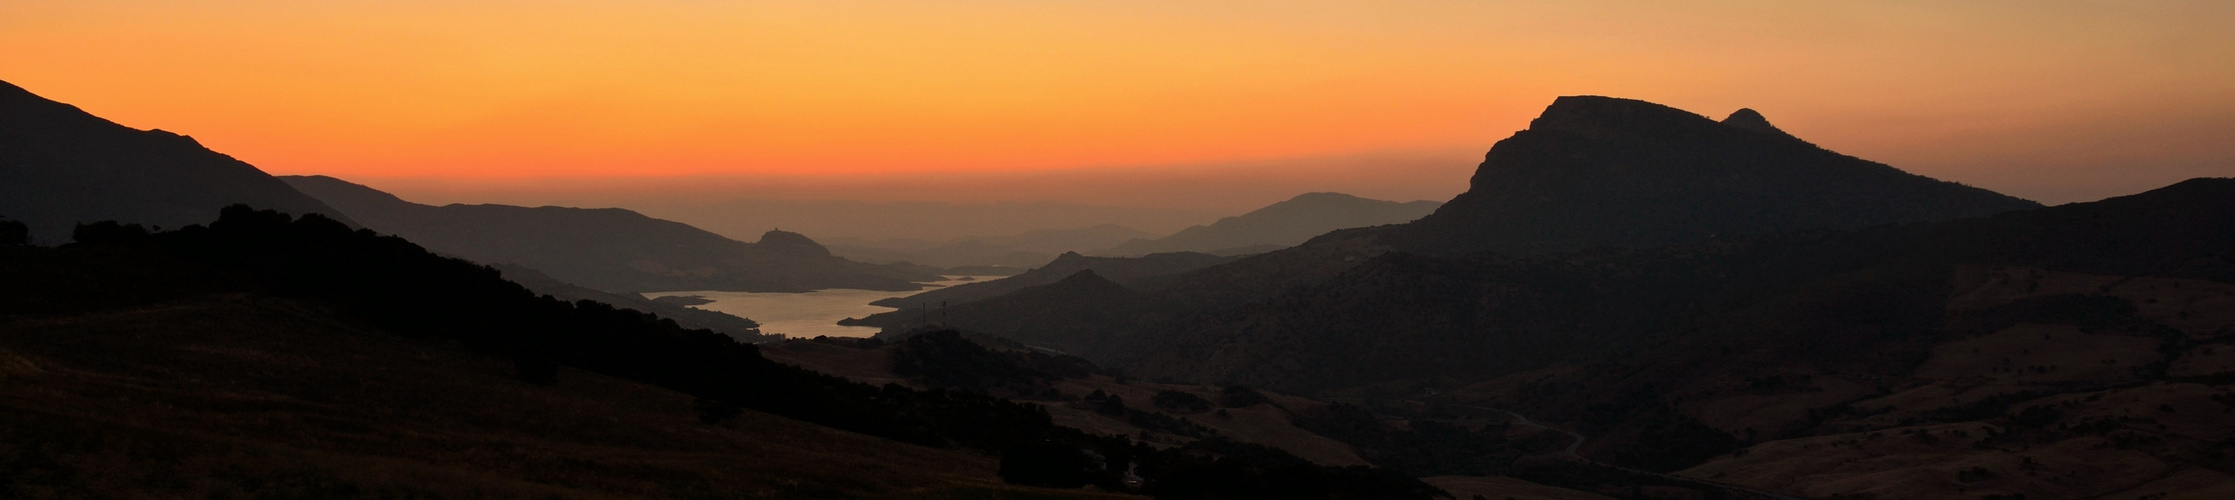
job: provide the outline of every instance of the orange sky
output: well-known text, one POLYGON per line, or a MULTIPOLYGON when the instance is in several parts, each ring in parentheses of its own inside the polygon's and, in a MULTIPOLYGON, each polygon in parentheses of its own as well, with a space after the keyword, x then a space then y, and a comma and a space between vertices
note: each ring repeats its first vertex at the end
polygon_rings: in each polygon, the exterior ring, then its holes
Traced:
POLYGON ((1118 175, 1198 180, 1175 203, 1257 205, 1278 193, 1221 196, 1219 186, 1269 178, 1295 190, 1347 190, 1391 199, 1446 198, 1460 191, 1479 154, 1562 94, 1603 94, 1651 100, 1718 117, 1742 105, 1823 146, 1922 173, 2050 202, 2096 199, 2203 175, 2235 174, 2235 2, 1908 2, 1104 1, 739 1, 717 0, 537 1, 74 0, 0 3, 0 78, 131 126, 178 131, 276 174, 329 174, 428 198, 571 196, 609 186, 769 188, 788 198, 898 196, 907 190, 846 186, 863 179, 977 179, 1006 187, 966 195, 1033 200, 1131 196, 1066 183, 1118 175))

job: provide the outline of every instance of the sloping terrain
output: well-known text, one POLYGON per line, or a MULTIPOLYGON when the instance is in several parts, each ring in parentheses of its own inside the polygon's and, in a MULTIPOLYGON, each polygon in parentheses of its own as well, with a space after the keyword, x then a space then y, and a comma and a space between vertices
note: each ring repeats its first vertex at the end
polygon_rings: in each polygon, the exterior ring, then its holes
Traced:
POLYGON ((781 335, 762 334, 758 322, 725 313, 671 303, 646 299, 638 294, 612 293, 583 287, 559 281, 533 269, 515 265, 498 264, 491 266, 502 272, 505 279, 519 284, 537 294, 550 295, 562 301, 575 302, 587 300, 654 314, 677 322, 679 326, 688 329, 706 329, 729 336, 741 342, 754 343, 780 339, 781 335))
MULTIPOLYGON (((1730 293, 1755 293, 1805 278, 1762 274, 1757 282, 1735 282, 1717 275, 1779 251, 1769 247, 1732 244, 1782 232, 1854 229, 1877 224, 1945 220, 2036 208, 2031 202, 1901 172, 1891 167, 1833 153, 1777 131, 1756 113, 1735 113, 1729 124, 1643 101, 1595 97, 1557 99, 1533 124, 1491 149, 1467 193, 1413 223, 1332 231, 1299 246, 1137 283, 1120 280, 1163 308, 1127 316, 1101 315, 1103 325, 1081 320, 1036 326, 1043 331, 1152 332, 1082 357, 1151 376, 1270 385, 1299 390, 1420 376, 1486 377, 1668 327, 1730 293), (1585 336, 1577 327, 1616 337, 1585 336)), ((939 321, 974 330, 1000 320, 949 311, 939 321)))
MULTIPOLYGON (((1102 334, 1046 316, 1030 331, 1094 333, 1140 347, 1136 358, 1081 352, 1142 378, 1262 386, 1322 396, 1359 398, 1385 417, 1434 418, 1462 405, 1510 408, 1591 437, 1578 452, 1595 459, 1646 470, 1686 472, 1694 477, 1799 495, 1866 494, 1892 498, 1966 491, 2000 495, 2093 496, 2144 488, 2152 476, 2206 492, 2228 436, 2216 425, 2176 425, 2175 415, 2216 414, 2230 404, 2227 302, 2235 296, 2235 179, 2198 179, 2137 195, 1966 220, 1724 238, 1651 249, 1609 249, 1523 257, 1483 254, 1454 258, 1384 251, 1322 281, 1229 308, 1156 319, 1154 310, 1114 321, 1090 315, 1071 316, 1128 326, 1102 334), (1827 436, 1850 448, 1859 438, 1930 429, 1939 444, 1952 429, 1970 433, 1961 446, 1933 448, 1907 460, 1862 460, 1896 452, 1867 447, 1851 460, 1801 459, 1822 449, 1778 442, 1827 436), (1915 468, 1929 460, 1969 460, 1966 450, 2012 454, 2009 462, 1987 457, 1961 478, 1915 468), (2028 447, 2070 457, 2064 483, 2050 478, 2028 447), (2131 463, 2132 469, 2085 472, 2071 466, 2131 463)), ((967 305, 950 307, 956 327, 988 322, 967 305)), ((1155 303, 1171 292, 1153 289, 1104 304, 1155 303)), ((1191 274, 1249 265, 1248 259, 1191 274)), ((1051 295, 1042 304, 1071 304, 1051 295)))
POLYGON ((0 318, 0 361, 8 366, 0 385, 0 496, 14 498, 162 497, 233 498, 617 498, 684 497, 823 498, 899 497, 946 498, 1090 498, 1098 495, 1021 488, 1002 484, 995 459, 986 455, 903 444, 752 411, 715 426, 699 421, 691 396, 592 373, 563 369, 555 386, 518 381, 511 364, 440 342, 407 339, 335 315, 320 304, 232 294, 79 314, 0 318))
MULTIPOLYGON (((1057 425, 1041 407, 966 392, 865 385, 772 362, 753 346, 710 331, 683 329, 671 320, 590 301, 569 303, 535 295, 487 267, 431 254, 406 240, 347 227, 316 214, 300 218, 233 205, 211 224, 160 232, 108 222, 79 230, 79 243, 58 247, 0 246, 0 323, 25 329, 7 338, 7 377, 39 377, 57 368, 94 373, 84 386, 25 401, 24 413, 66 415, 109 413, 150 418, 119 424, 60 417, 27 426, 2 452, 25 454, 8 463, 31 494, 76 497, 87 491, 174 491, 257 496, 477 496, 472 483, 534 483, 620 492, 614 496, 708 496, 847 497, 942 489, 905 478, 889 483, 818 479, 816 464, 773 468, 799 477, 746 474, 703 480, 733 462, 692 456, 748 449, 711 438, 677 455, 663 449, 629 449, 632 438, 601 438, 647 426, 675 436, 716 431, 673 428, 656 416, 597 414, 581 421, 559 416, 574 410, 530 406, 492 383, 545 392, 609 376, 637 389, 619 397, 660 399, 706 426, 720 426, 758 412, 821 427, 788 431, 815 443, 818 433, 854 434, 889 448, 864 460, 899 453, 887 466, 908 467, 910 445, 1000 459, 994 472, 1004 483, 1074 489, 1086 486, 1180 498, 1263 490, 1300 498, 1348 497, 1425 498, 1435 490, 1408 477, 1360 467, 1324 467, 1270 448, 1218 440, 1162 450, 1121 436, 1097 436, 1057 425), (414 463, 332 473, 333 467, 288 468, 322 460, 285 456, 304 440, 376 454, 392 443, 436 449, 387 454, 434 458, 436 465, 488 464, 500 474, 458 482, 421 478, 414 463), (245 441, 208 452, 193 437, 146 436, 127 426, 172 419, 207 423, 245 441), (461 372, 420 375, 414 362, 386 362, 366 341, 425 347, 405 354, 461 372), (232 464, 236 448, 250 458, 277 456, 272 466, 232 464), (386 340, 334 338, 328 331, 384 333, 386 340), (410 413, 415 398, 457 407, 410 413), (552 423, 599 426, 592 431, 544 430, 552 423), (548 437, 551 443, 514 443, 515 432, 548 437), (471 387, 379 384, 422 379, 471 387), (92 445, 127 436, 122 452, 92 445), (185 343, 168 345, 146 337, 163 334, 185 343), (207 358, 208 365, 172 360, 174 356, 207 358), (204 327, 221 332, 202 345, 204 327)), ((946 465, 918 475, 984 491, 946 472, 986 461, 926 458, 946 465)), ((830 441, 831 463, 849 463, 846 438, 830 441)), ((997 492, 961 491, 967 497, 1005 496, 997 492)), ((18 386, 34 392, 58 383, 18 386)))
MULTIPOLYGON (((1458 498, 1498 492, 1494 498, 1605 498, 1584 492, 1543 485, 1518 478, 1486 474, 1521 471, 1506 465, 1475 460, 1479 455, 1512 458, 1525 454, 1546 455, 1558 449, 1542 430, 1485 420, 1464 421, 1453 427, 1435 422, 1411 424, 1412 429, 1440 429, 1438 436, 1419 434, 1387 421, 1353 411, 1345 414, 1363 419, 1332 421, 1327 417, 1334 409, 1354 407, 1246 388, 1145 381, 1099 372, 1082 360, 1044 353, 998 337, 949 331, 927 331, 887 341, 876 339, 835 339, 795 340, 768 345, 764 351, 775 361, 846 376, 859 382, 982 392, 1043 406, 1058 424, 1092 433, 1132 436, 1150 447, 1184 450, 1229 441, 1271 447, 1324 466, 1374 465, 1410 474, 1416 467, 1473 475, 1422 478, 1458 498), (1457 434, 1465 443, 1440 443, 1457 434)), ((1586 487, 1628 488, 1630 482, 1612 486, 1554 475, 1543 478, 1586 487)), ((1680 494, 1704 491, 1676 488, 1680 494)))
MULTIPOLYGON (((1226 262, 1233 258, 1186 252, 1159 254, 1133 258, 1089 257, 1073 252, 1068 252, 1043 266, 1015 276, 943 288, 909 296, 875 301, 874 305, 901 308, 895 315, 907 313, 909 309, 959 304, 999 296, 1027 288, 1055 283, 1084 270, 1092 270, 1107 279, 1121 283, 1138 283, 1226 262)), ((897 322, 879 317, 863 324, 881 326, 897 322)))
POLYGON ((825 242, 836 254, 867 262, 904 262, 950 268, 996 267, 1020 270, 1041 266, 1067 252, 1083 252, 1110 247, 1130 240, 1154 237, 1151 233, 1113 224, 1066 229, 1040 229, 1007 236, 973 236, 938 242, 919 240, 872 240, 857 238, 833 239, 825 242))
POLYGON ((1256 253, 1293 246, 1325 233, 1339 229, 1407 223, 1433 212, 1441 203, 1430 201, 1399 202, 1367 199, 1339 193, 1308 193, 1237 216, 1224 218, 1207 225, 1192 226, 1166 237, 1151 239, 1135 239, 1095 253, 1112 256, 1139 256, 1157 253, 1186 251, 1226 255, 1256 253))
POLYGON ((408 202, 385 192, 325 176, 287 176, 284 181, 317 197, 372 228, 404 237, 437 251, 491 264, 512 264, 535 269, 559 281, 611 292, 699 290, 754 291, 804 291, 826 288, 853 288, 883 290, 918 290, 917 281, 937 281, 938 276, 900 267, 863 264, 840 258, 802 235, 777 231, 768 232, 759 243, 740 242, 680 223, 651 218, 628 210, 453 204, 439 207, 408 202))
POLYGON ((334 209, 246 163, 207 149, 191 138, 160 130, 137 130, 99 118, 70 105, 48 100, 6 82, 0 82, 0 216, 28 224, 34 244, 51 245, 69 242, 75 224, 111 220, 172 228, 210 221, 219 208, 242 202, 297 213, 322 213, 345 222, 349 220, 334 209))

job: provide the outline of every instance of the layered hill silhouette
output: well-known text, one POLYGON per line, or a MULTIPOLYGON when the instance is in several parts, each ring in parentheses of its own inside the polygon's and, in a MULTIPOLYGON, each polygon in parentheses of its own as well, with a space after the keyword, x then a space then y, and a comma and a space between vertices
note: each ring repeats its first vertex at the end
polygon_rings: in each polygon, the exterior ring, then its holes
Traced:
POLYGON ((969 392, 866 385, 770 361, 754 346, 652 315, 586 300, 571 303, 534 294, 487 266, 433 254, 402 238, 353 229, 318 214, 297 217, 235 205, 209 224, 162 232, 110 221, 84 227, 69 246, 0 246, 0 363, 0 385, 44 388, 0 400, 0 434, 11 444, 8 479, 0 490, 12 496, 430 497, 515 496, 1053 497, 1104 497, 1081 486, 1183 499, 1273 491, 1284 497, 1427 498, 1436 490, 1408 477, 1374 469, 1317 465, 1273 448, 1211 439, 1166 449, 1057 425, 1041 406, 969 392))
POLYGON ((1322 281, 1223 309, 1192 307, 1165 288, 1116 295, 1093 280, 1046 286, 949 308, 935 320, 1045 346, 1091 346, 1071 351, 1147 379, 1261 386, 1324 396, 1362 397, 1383 415, 1454 419, 1483 407, 1511 408, 1589 436, 1579 452, 1596 460, 1714 480, 1801 496, 1878 495, 1930 497, 1975 493, 2048 497, 2095 496, 2137 487, 2199 492, 2218 476, 2158 479, 2183 470, 2223 470, 2212 454, 2235 430, 2216 416, 2231 408, 2235 306, 2235 179, 2198 179, 2133 196, 1972 219, 1713 239, 1646 249, 1604 249, 1518 257, 1492 253, 1447 257, 1387 251, 1322 281), (2085 475, 2104 466, 2137 470, 2139 475, 2085 475), (1806 481, 1826 474, 1874 478, 1855 482, 1806 481), (1965 464, 1921 472, 1918 463, 1965 464))
POLYGON ((587 288, 555 279, 537 270, 517 265, 497 264, 490 267, 498 269, 506 280, 516 283, 538 294, 552 296, 562 301, 577 302, 586 300, 649 313, 674 321, 683 328, 711 330, 745 343, 758 343, 780 340, 784 337, 779 334, 763 334, 758 322, 730 314, 677 304, 646 299, 641 294, 609 292, 587 288))
POLYGON ((1889 351, 1842 343, 1879 341, 1874 335, 1851 337, 1860 327, 1929 330, 1938 323, 1956 266, 2019 266, 2112 276, 2173 276, 2235 282, 2235 203, 2214 196, 2235 193, 2235 181, 2206 178, 2130 197, 1928 225, 1888 226, 1853 232, 1804 232, 1706 241, 1651 249, 1577 252, 1535 257, 1510 257, 1492 254, 1450 258, 1387 253, 1336 277, 1179 328, 1149 328, 1144 331, 1184 333, 1142 339, 1151 354, 1130 368, 1145 376, 1241 383, 1293 389, 1327 389, 1396 380, 1443 377, 1480 379, 1543 366, 1555 360, 1594 355, 1657 335, 1728 326, 1693 323, 1736 308, 1777 316, 1752 326, 1803 336, 1753 339, 1732 345, 1781 345, 1864 367, 1889 351))
MULTIPOLYGON (((1375 410, 1415 418, 1453 418, 1451 412, 1487 406, 1517 409, 1591 436, 1580 452, 1597 459, 1808 497, 1869 494, 1928 498, 1973 493, 2038 497, 2094 496, 2138 487, 2199 493, 2217 482, 2218 461, 2198 459, 2235 434, 2221 419, 2235 368, 2223 346, 2235 332, 2235 250, 2235 179, 2201 179, 2130 197, 1957 221, 1713 240, 1651 249, 1565 253, 1533 257, 1435 257, 1391 252, 1316 285, 1200 318, 1143 316, 1093 326, 1042 322, 1025 332, 1125 331, 1148 355, 1122 367, 1143 378, 1263 385, 1319 394, 1442 402, 1381 405, 1375 410), (2085 475, 2105 467, 2141 471, 2133 475, 2085 475), (1869 477, 1868 481, 1808 481, 1829 475, 1869 477), (1964 464, 1919 471, 1919 463, 1964 464)), ((1036 297, 1054 308, 1078 308, 1059 297, 1036 297)), ((1154 297, 1112 301, 1113 311, 1154 297)), ((999 297, 977 307, 1005 305, 999 297)))
POLYGON ((770 231, 757 243, 740 242, 680 223, 648 217, 629 210, 455 204, 440 206, 416 204, 372 188, 325 176, 289 176, 282 179, 374 229, 403 236, 437 251, 483 262, 526 266, 560 281, 612 292, 699 290, 786 292, 831 288, 890 290, 920 290, 915 282, 939 280, 938 276, 906 267, 863 264, 837 257, 808 237, 790 232, 770 231))
MULTIPOLYGON (((2036 203, 1901 172, 1891 167, 1830 152, 1778 131, 1757 113, 1746 110, 1723 122, 1644 101, 1583 96, 1558 98, 1529 128, 1497 143, 1475 174, 1470 190, 1417 221, 1403 224, 1335 230, 1293 248, 1253 256, 1168 277, 1140 290, 1195 311, 1210 311, 1268 300, 1280 293, 1331 279, 1390 251, 1440 257, 1490 252, 1520 256, 1592 248, 1638 248, 1750 234, 1860 227, 1878 224, 1956 219, 2038 207, 2036 203)), ((1138 353, 1082 353, 1105 364, 1138 353)), ((975 285, 982 289, 1021 289, 1006 279, 975 285)), ((973 329, 968 318, 952 317, 956 325, 973 329)), ((1048 284, 1057 278, 1042 275, 1030 284, 1048 284)), ((1124 328, 1163 328, 1156 325, 1130 324, 1124 328)))
POLYGON ((914 240, 873 240, 857 238, 835 239, 826 242, 836 254, 857 260, 885 263, 903 262, 949 268, 961 268, 994 266, 1015 269, 1004 274, 1042 266, 1065 252, 1080 252, 1109 247, 1126 241, 1154 236, 1146 232, 1114 224, 1102 224, 1079 228, 1034 230, 1007 236, 967 237, 941 242, 914 240))
POLYGON ((1236 255, 1268 251, 1300 244, 1316 236, 1339 229, 1403 223, 1412 221, 1435 211, 1442 203, 1430 201, 1399 202, 1367 199, 1340 193, 1308 193, 1238 216, 1224 218, 1208 225, 1191 226, 1167 237, 1152 239, 1135 239, 1095 253, 1110 256, 1138 256, 1156 253, 1188 251, 1224 255, 1236 255))
POLYGON ((985 299, 930 311, 926 314, 906 310, 874 316, 856 324, 889 328, 880 338, 894 339, 906 337, 910 332, 940 326, 943 318, 952 315, 969 318, 972 326, 991 332, 1001 332, 1001 337, 1031 346, 1066 352, 1090 352, 1107 351, 1117 339, 1132 332, 1111 326, 1138 323, 1141 315, 1161 309, 1150 303, 1148 297, 1101 275, 1092 268, 1083 268, 1057 282, 1024 288, 985 299), (907 323, 881 324, 904 319, 907 323))
POLYGON ((137 130, 102 119, 70 105, 46 99, 14 85, 0 81, 0 215, 29 225, 33 243, 48 245, 67 243, 76 224, 110 220, 167 227, 209 222, 218 209, 231 204, 244 203, 302 213, 323 213, 349 223, 342 214, 246 163, 207 149, 190 137, 160 130, 137 130))
POLYGON ((1420 221, 1391 230, 1382 241, 1415 254, 1457 255, 1485 251, 1526 254, 1604 246, 1649 247, 1718 236, 1806 229, 1844 229, 1898 222, 1958 219, 2040 207, 2036 203, 1980 189, 1906 173, 1885 165, 1831 152, 1782 132, 1753 110, 1739 110, 1721 123, 1693 113, 1643 101, 1593 96, 1560 97, 1525 129, 1493 146, 1473 177, 1468 190, 1420 221))
POLYGON ((1051 284, 1067 279, 1083 271, 1092 271, 1102 279, 1133 283, 1137 286, 1165 277, 1226 262, 1234 259, 1201 253, 1181 252, 1157 254, 1134 258, 1091 257, 1068 251, 1045 265, 1012 277, 940 288, 911 296, 882 299, 872 304, 903 309, 894 313, 877 315, 864 324, 883 326, 885 321, 901 319, 911 310, 977 301, 1033 287, 1051 284))
POLYGON ((2197 179, 2133 196, 2049 208, 1823 151, 1780 132, 1750 111, 1720 122, 1636 101, 1566 97, 1532 127, 1493 149, 1468 194, 1412 224, 1335 231, 1298 247, 1180 273, 1117 294, 1089 279, 960 304, 918 320, 1050 346, 1088 346, 1067 352, 1144 379, 1256 386, 1360 402, 1377 415, 1415 419, 1487 418, 1511 409, 1576 433, 1581 458, 1799 496, 1962 497, 2086 497, 2151 488, 2202 494, 2233 470, 2216 454, 2235 431, 2215 416, 2230 410, 2235 302, 2235 179, 2197 179), (1567 222, 1559 227, 1520 219, 1521 214, 1567 222), (2136 474, 2100 474, 2104 466, 2136 474))

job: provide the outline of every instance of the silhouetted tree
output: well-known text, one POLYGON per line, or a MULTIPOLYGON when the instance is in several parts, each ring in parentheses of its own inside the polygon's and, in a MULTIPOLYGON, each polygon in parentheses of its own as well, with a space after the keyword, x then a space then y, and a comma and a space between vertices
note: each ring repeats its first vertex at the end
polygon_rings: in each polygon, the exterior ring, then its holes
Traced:
POLYGON ((1263 403, 1268 403, 1272 400, 1255 390, 1244 386, 1228 386, 1223 389, 1219 402, 1221 407, 1230 408, 1243 408, 1263 403))
POLYGON ((73 240, 79 243, 94 245, 122 245, 138 243, 148 239, 149 233, 146 228, 138 224, 121 224, 115 221, 101 221, 88 224, 78 224, 73 231, 73 240))
POLYGON ((555 385, 557 381, 557 371, 560 365, 558 361, 547 356, 524 354, 514 357, 516 376, 522 380, 541 385, 555 385))
POLYGON ((1210 410, 1213 405, 1210 401, 1190 393, 1172 390, 1162 390, 1153 396, 1151 402, 1157 408, 1171 411, 1192 412, 1201 412, 1210 410))
POLYGON ((721 423, 737 417, 742 414, 743 410, 740 406, 729 402, 704 398, 697 398, 694 403, 694 409, 701 422, 709 425, 721 423))
POLYGON ((1000 465, 999 474, 1006 482, 1023 485, 1058 488, 1076 488, 1089 484, 1088 468, 1090 464, 1089 456, 1076 445, 1061 442, 1044 441, 1022 444, 1004 451, 1000 465))
POLYGON ((29 233, 28 226, 21 222, 0 217, 0 245, 24 245, 29 243, 29 233))
POLYGON ((1105 415, 1120 416, 1126 415, 1128 410, 1120 396, 1114 395, 1109 395, 1097 409, 1097 412, 1105 415))

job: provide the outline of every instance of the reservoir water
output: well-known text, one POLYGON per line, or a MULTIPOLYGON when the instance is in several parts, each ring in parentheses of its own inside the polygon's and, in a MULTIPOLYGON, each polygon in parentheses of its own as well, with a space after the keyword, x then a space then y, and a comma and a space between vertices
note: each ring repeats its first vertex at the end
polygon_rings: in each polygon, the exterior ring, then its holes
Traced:
MULTIPOLYGON (((827 289, 813 292, 795 293, 765 293, 702 291, 651 292, 642 294, 648 298, 671 296, 698 296, 712 302, 692 307, 744 317, 760 323, 762 332, 797 337, 831 336, 836 337, 869 337, 878 333, 879 328, 836 325, 837 321, 848 317, 859 318, 896 309, 868 304, 885 298, 909 296, 923 291, 884 291, 845 289, 827 289)), ((924 284, 927 290, 984 280, 997 279, 1001 276, 950 276, 948 280, 924 284)))

